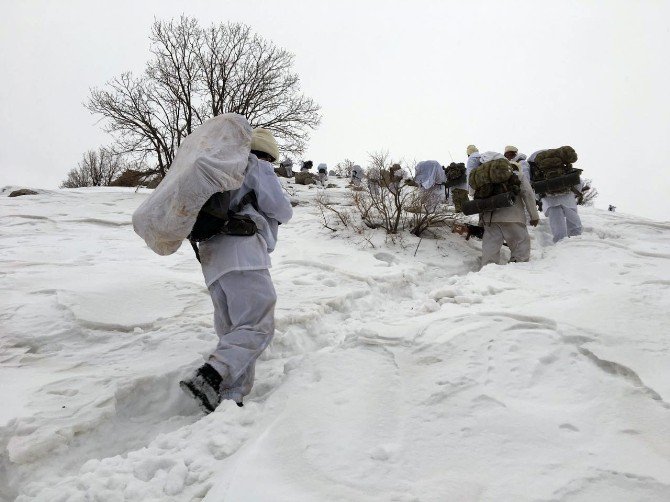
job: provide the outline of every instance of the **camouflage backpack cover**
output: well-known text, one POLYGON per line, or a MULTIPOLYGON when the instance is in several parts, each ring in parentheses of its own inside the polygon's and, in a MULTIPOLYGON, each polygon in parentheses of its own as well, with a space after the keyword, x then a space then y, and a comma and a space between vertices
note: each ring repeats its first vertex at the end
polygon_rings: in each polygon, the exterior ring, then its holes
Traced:
POLYGON ((457 163, 451 162, 445 170, 445 173, 448 181, 452 181, 461 179, 466 173, 466 168, 464 163, 457 163))
POLYGON ((509 193, 516 195, 520 193, 520 180, 518 176, 514 174, 513 166, 507 159, 499 158, 484 163, 472 170, 469 176, 469 184, 475 192, 474 199, 483 199, 504 193, 509 193))
MULTIPOLYGON (((580 170, 574 169, 572 165, 578 158, 574 149, 569 146, 563 146, 559 148, 546 150, 537 154, 534 161, 531 164, 531 176, 534 184, 540 182, 565 176, 580 170)), ((560 193, 565 191, 565 188, 554 190, 546 190, 545 193, 560 193)))
POLYGON ((445 187, 448 188, 455 186, 467 181, 466 174, 466 168, 464 163, 459 163, 451 162, 447 167, 443 167, 446 177, 445 187))

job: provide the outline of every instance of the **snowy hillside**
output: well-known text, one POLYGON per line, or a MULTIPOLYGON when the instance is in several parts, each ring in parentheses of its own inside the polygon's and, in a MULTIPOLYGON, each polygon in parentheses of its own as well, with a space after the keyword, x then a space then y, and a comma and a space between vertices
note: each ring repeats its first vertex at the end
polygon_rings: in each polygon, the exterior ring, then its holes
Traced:
MULTIPOLYGON (((282 226, 271 272, 279 295, 276 337, 257 365, 257 384, 242 409, 227 401, 206 418, 178 387, 177 380, 197 367, 216 342, 212 327, 212 305, 190 246, 167 258, 154 255, 132 231, 131 213, 147 195, 124 189, 45 191, 36 196, 0 197, 0 499, 23 501, 423 501, 670 501, 670 224, 591 209, 582 210, 585 235, 552 246, 546 219, 533 232, 532 262, 478 269, 480 244, 453 234, 420 242, 408 235, 404 243, 384 244, 382 235, 373 236, 374 248, 358 235, 326 230, 312 201, 319 190, 300 186, 294 220, 282 226)), ((328 190, 345 203, 345 188, 328 190)))

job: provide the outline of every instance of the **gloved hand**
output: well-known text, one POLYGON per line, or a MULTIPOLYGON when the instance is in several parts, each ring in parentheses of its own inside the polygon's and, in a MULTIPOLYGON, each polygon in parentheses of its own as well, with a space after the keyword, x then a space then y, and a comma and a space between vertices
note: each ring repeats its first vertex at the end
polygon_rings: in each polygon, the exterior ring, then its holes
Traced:
POLYGON ((538 225, 539 221, 539 219, 532 219, 534 220, 530 220, 530 225, 534 227, 536 227, 538 225))

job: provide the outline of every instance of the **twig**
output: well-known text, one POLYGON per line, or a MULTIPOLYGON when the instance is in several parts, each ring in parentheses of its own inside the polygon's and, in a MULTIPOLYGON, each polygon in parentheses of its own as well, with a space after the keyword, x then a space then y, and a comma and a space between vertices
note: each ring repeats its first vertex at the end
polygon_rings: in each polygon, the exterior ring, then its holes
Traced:
POLYGON ((418 243, 414 253, 414 257, 415 257, 418 251, 420 245, 422 241, 422 237, 420 237, 420 239, 418 243))

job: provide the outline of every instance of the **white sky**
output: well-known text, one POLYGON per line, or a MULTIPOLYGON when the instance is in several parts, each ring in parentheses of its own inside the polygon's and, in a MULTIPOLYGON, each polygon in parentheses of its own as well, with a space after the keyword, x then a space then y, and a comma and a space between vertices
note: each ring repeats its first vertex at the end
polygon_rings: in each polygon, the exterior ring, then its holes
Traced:
POLYGON ((387 148, 394 158, 423 160, 464 161, 466 145, 474 143, 482 150, 500 150, 512 143, 525 153, 566 144, 574 146, 581 160, 576 164, 601 192, 595 206, 616 205, 620 211, 666 220, 670 207, 670 177, 664 152, 670 133, 670 66, 667 61, 670 44, 670 1, 383 1, 290 1, 220 0, 183 2, 171 1, 69 1, 3 0, 0 30, 0 184, 55 188, 86 151, 111 142, 96 120, 82 105, 90 89, 127 70, 141 71, 148 56, 148 34, 154 18, 169 19, 183 13, 208 22, 239 21, 294 53, 303 91, 322 105, 323 122, 313 135, 305 158, 332 166, 346 157, 366 166, 367 152, 387 148))

